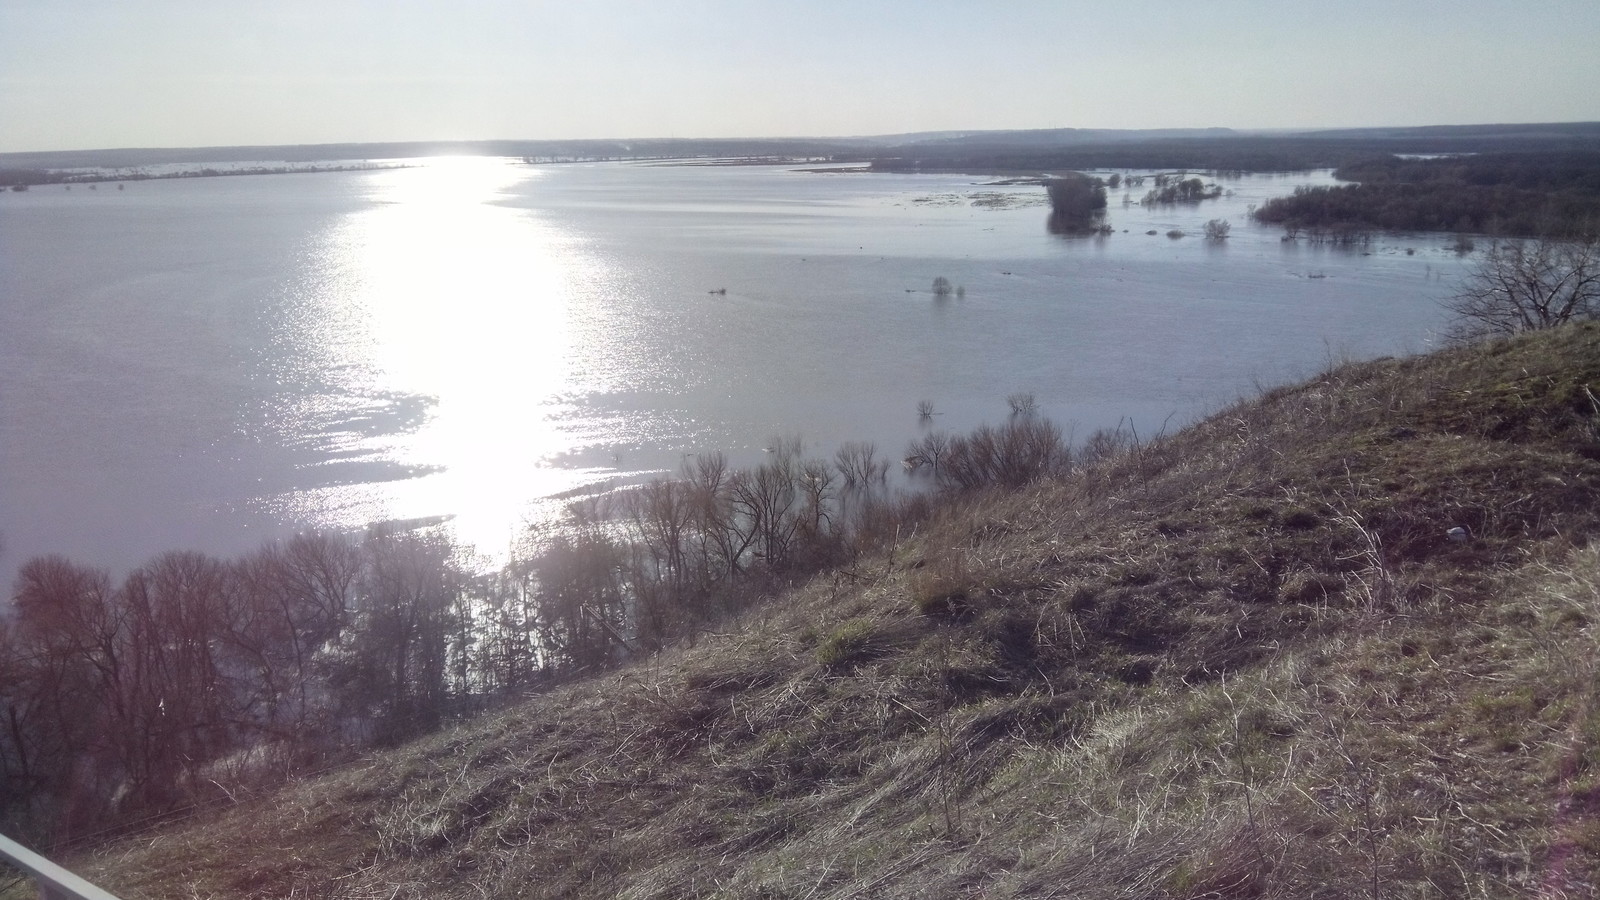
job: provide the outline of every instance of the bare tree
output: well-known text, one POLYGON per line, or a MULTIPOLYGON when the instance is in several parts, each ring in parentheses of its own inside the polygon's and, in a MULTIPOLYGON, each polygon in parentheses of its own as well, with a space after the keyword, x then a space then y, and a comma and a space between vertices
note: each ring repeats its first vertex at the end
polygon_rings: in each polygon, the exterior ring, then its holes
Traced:
POLYGON ((78 566, 59 556, 44 556, 25 561, 16 577, 11 628, 13 671, 0 689, 5 694, 6 718, 15 746, 8 749, 28 778, 20 784, 22 797, 34 792, 60 799, 54 827, 62 833, 89 826, 105 812, 104 801, 122 780, 106 740, 121 722, 116 710, 123 696, 126 662, 123 623, 107 573, 78 566))
POLYGON ((950 448, 951 438, 947 432, 940 431, 929 433, 919 440, 913 440, 908 444, 903 462, 907 471, 916 472, 926 467, 933 475, 937 475, 941 461, 950 448))
POLYGON ((811 460, 800 463, 796 485, 800 489, 803 508, 799 533, 805 543, 802 548, 809 551, 813 563, 829 549, 826 545, 833 543, 837 535, 837 526, 832 513, 832 502, 834 498, 835 472, 823 461, 811 460))
POLYGON ((630 522, 632 532, 644 553, 631 575, 643 607, 639 612, 646 634, 657 634, 665 628, 665 607, 677 609, 694 603, 699 586, 693 582, 697 567, 692 561, 695 509, 692 484, 684 481, 661 477, 621 496, 621 505, 630 522), (642 583, 647 583, 656 590, 641 592, 642 583))
POLYGON ((568 507, 566 527, 554 535, 532 564, 537 587, 537 642, 553 668, 575 671, 611 664, 629 649, 627 633, 631 630, 624 573, 626 548, 613 535, 613 530, 596 505, 579 500, 568 507))
POLYGON ((875 444, 859 442, 846 442, 839 447, 835 456, 835 467, 844 480, 845 486, 849 488, 864 488, 873 484, 880 484, 885 481, 889 464, 888 461, 878 459, 875 444))
POLYGON ((484 613, 476 663, 486 690, 509 694, 538 680, 548 659, 537 637, 539 612, 537 580, 533 563, 527 560, 514 560, 506 566, 478 580, 484 613))
POLYGON ((1443 300, 1444 307, 1461 318, 1454 332, 1465 339, 1507 335, 1554 327, 1567 322, 1600 317, 1600 240, 1590 238, 1579 240, 1542 239, 1501 242, 1489 249, 1466 277, 1457 293, 1443 300))
POLYGON ((719 453, 697 455, 692 465, 685 464, 684 477, 691 484, 695 518, 696 560, 701 569, 699 580, 708 592, 736 576, 741 569, 744 556, 749 547, 749 537, 736 526, 732 495, 732 476, 725 457, 719 453))
POLYGON ((456 686, 450 682, 451 615, 460 607, 455 601, 462 587, 462 576, 453 558, 456 548, 444 536, 425 532, 378 528, 371 530, 362 548, 367 562, 362 587, 361 627, 352 648, 349 700, 359 713, 372 719, 379 742, 389 742, 433 729, 444 716, 456 686))
POLYGON ((800 522, 798 509, 801 499, 798 456, 779 451, 776 458, 753 469, 735 473, 730 482, 733 507, 742 523, 747 545, 753 548, 769 569, 781 570, 788 565, 796 529, 800 522))

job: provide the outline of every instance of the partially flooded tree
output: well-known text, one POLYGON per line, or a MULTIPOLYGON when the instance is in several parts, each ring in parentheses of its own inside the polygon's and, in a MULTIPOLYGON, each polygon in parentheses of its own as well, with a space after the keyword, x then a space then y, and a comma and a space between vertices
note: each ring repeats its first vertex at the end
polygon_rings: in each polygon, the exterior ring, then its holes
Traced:
POLYGON ((1156 188, 1148 192, 1141 202, 1145 205, 1162 205, 1197 204, 1203 200, 1214 199, 1221 196, 1223 192, 1221 187, 1215 184, 1205 184, 1198 176, 1185 179, 1177 176, 1156 175, 1156 188))
POLYGON ((861 442, 846 442, 839 447, 835 456, 835 467, 842 477, 847 488, 861 488, 883 483, 887 475, 888 461, 879 459, 875 445, 861 442))
POLYGON ((304 738, 325 724, 317 699, 327 674, 323 649, 338 647, 350 626, 358 579, 365 567, 360 550, 352 541, 333 535, 311 533, 296 536, 281 544, 271 544, 237 562, 233 570, 238 589, 229 622, 229 642, 255 669, 261 700, 257 713, 263 726, 272 731, 282 728, 304 738))
POLYGON ((1007 402, 1012 416, 1032 416, 1038 412, 1038 402, 1033 392, 1017 392, 1007 396, 1007 402))
POLYGON ((925 468, 932 474, 937 476, 941 461, 948 452, 951 444, 951 436, 942 430, 926 434, 920 440, 914 440, 908 444, 903 463, 908 471, 916 472, 925 468))
POLYGON ((8 652, 8 679, 0 687, 6 721, 8 766, 21 776, 11 779, 3 800, 8 806, 13 798, 43 801, 57 829, 64 833, 88 826, 104 813, 103 801, 123 779, 107 740, 121 723, 118 712, 125 695, 126 643, 109 576, 101 570, 78 566, 57 555, 27 560, 16 575, 8 652))
POLYGON ((1466 277, 1457 293, 1443 300, 1443 305, 1460 318, 1455 330, 1457 336, 1466 339, 1501 336, 1554 327, 1568 322, 1600 317, 1600 240, 1590 238, 1577 240, 1538 239, 1501 242, 1489 249, 1466 277))
POLYGON ((731 499, 747 544, 769 569, 782 570, 788 565, 794 536, 800 521, 799 458, 780 448, 774 459, 751 470, 736 472, 730 480, 731 499))
POLYGON ((801 492, 802 506, 797 534, 797 555, 801 557, 800 562, 809 567, 821 566, 838 557, 841 546, 841 536, 833 511, 836 498, 834 470, 825 462, 818 460, 808 460, 800 464, 797 484, 801 492))
POLYGON ((1052 210, 1047 226, 1052 234, 1085 234, 1097 231, 1104 223, 1106 204, 1106 188, 1101 180, 1079 173, 1072 173, 1045 183, 1052 210))
POLYGON ((534 576, 537 582, 538 641, 556 669, 571 672, 607 666, 627 652, 630 621, 624 580, 625 548, 610 535, 606 522, 569 508, 569 527, 554 537, 534 562, 534 576))
POLYGON ((376 529, 369 534, 363 548, 367 562, 362 587, 361 627, 355 643, 350 698, 358 710, 372 721, 378 741, 389 742, 434 728, 445 715, 456 686, 450 680, 451 616, 458 612, 457 598, 462 588, 462 575, 453 558, 455 547, 441 536, 422 532, 376 529))

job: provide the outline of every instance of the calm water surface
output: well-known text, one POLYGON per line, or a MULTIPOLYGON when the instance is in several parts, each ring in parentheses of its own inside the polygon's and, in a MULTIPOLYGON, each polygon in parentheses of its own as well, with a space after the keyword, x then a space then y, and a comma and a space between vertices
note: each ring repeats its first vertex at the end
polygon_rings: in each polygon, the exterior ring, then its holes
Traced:
POLYGON ((1142 435, 1173 427, 1254 388, 1312 372, 1332 358, 1426 351, 1443 320, 1437 304, 1464 266, 1438 236, 1388 237, 1364 254, 1287 243, 1246 220, 1246 207, 1326 174, 1227 180, 1232 196, 1193 208, 1124 208, 1113 191, 1111 237, 1064 239, 1046 233, 1042 189, 969 177, 802 173, 787 168, 613 164, 532 167, 505 160, 451 159, 384 171, 196 179, 34 190, 0 197, 0 572, 47 551, 118 571, 177 547, 230 555, 309 526, 356 529, 374 521, 442 518, 491 557, 504 553, 525 523, 552 516, 565 492, 625 483, 675 468, 686 455, 720 449, 740 464, 756 462, 775 437, 801 435, 810 453, 829 456, 843 440, 872 440, 892 458, 920 431, 917 402, 935 404, 933 427, 956 430, 1005 417, 1007 394, 1032 391, 1044 411, 1080 436, 1130 417, 1142 435), (1229 218, 1233 236, 1219 244, 1198 237, 1206 218, 1229 218), (932 295, 937 275, 965 288, 961 298, 932 295))

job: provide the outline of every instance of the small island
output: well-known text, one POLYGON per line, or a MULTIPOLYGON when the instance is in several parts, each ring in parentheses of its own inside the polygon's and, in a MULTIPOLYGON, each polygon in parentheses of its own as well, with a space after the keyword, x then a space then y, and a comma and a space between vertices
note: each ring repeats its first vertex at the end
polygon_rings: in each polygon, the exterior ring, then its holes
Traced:
POLYGON ((1072 172, 1045 182, 1052 210, 1048 222, 1050 233, 1064 235, 1078 235, 1110 232, 1110 227, 1105 221, 1106 201, 1106 186, 1103 180, 1079 172, 1072 172))

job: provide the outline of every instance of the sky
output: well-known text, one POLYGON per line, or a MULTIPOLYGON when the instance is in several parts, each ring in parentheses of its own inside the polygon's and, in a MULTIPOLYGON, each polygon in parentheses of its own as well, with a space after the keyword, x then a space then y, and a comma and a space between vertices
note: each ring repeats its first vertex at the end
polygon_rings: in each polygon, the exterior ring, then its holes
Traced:
POLYGON ((1600 120, 1600 3, 1595 0, 1213 0, 1209 2, 1033 0, 789 0, 564 0, 0 0, 0 152, 83 149, 428 140, 804 136, 835 136, 974 129, 1223 127, 1265 129, 1600 120))

